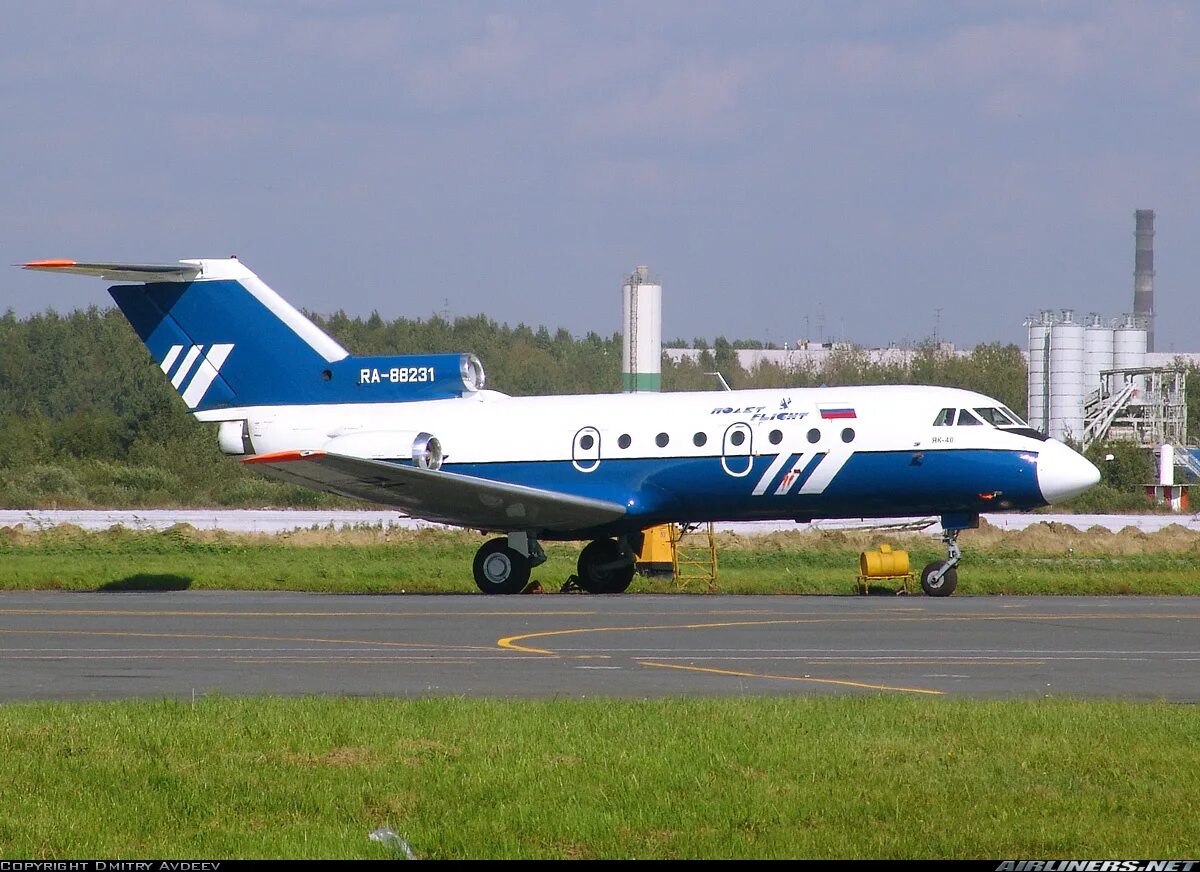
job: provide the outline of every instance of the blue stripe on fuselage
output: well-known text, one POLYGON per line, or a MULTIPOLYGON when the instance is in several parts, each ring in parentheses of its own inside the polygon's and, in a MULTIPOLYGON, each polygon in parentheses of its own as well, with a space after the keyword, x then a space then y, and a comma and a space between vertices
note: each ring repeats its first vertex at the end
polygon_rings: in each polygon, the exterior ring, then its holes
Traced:
MULTIPOLYGON (((751 474, 734 478, 723 471, 719 457, 681 458, 604 459, 591 473, 580 473, 569 460, 486 463, 448 463, 447 471, 620 503, 628 508, 629 526, 639 528, 667 520, 757 520, 836 517, 888 517, 1037 507, 1045 504, 1037 484, 1036 455, 1026 451, 965 449, 936 451, 854 452, 822 493, 802 494, 803 481, 782 496, 769 489, 762 496, 750 493, 777 455, 755 456, 751 474)), ((819 455, 808 462, 800 477, 806 480, 831 457, 819 455)))

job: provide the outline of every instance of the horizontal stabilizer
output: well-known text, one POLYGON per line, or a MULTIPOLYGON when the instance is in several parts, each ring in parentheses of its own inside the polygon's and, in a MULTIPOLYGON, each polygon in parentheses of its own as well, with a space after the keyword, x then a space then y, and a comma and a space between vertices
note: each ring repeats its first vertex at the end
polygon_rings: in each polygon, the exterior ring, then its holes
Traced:
POLYGON ((90 276, 116 281, 127 281, 148 283, 155 282, 190 282, 202 273, 201 264, 182 261, 174 264, 94 263, 86 263, 69 260, 44 260, 22 264, 25 269, 90 276))
POLYGON ((503 483, 441 470, 434 470, 319 451, 289 451, 257 456, 243 460, 269 476, 295 484, 396 507, 412 516, 432 521, 485 530, 538 530, 567 531, 595 527, 620 519, 626 511, 620 504, 519 485, 503 483))

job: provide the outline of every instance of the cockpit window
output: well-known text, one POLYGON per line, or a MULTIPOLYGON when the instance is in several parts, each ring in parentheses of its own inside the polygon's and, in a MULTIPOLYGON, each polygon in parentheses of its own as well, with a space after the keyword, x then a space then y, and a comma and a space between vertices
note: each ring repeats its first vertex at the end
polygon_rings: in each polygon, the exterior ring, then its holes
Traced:
POLYGON ((957 421, 959 426, 970 425, 981 425, 982 422, 977 418, 967 409, 960 409, 957 421))
POLYGON ((1002 409, 993 407, 984 407, 974 409, 974 412, 986 422, 998 427, 1006 427, 1013 426, 1017 423, 1002 411, 1002 409))
POLYGON ((1016 424, 1018 426, 1027 428, 1029 425, 1019 416, 1015 414, 1012 410, 1007 407, 1001 407, 1003 412, 1009 416, 1016 424))
POLYGON ((953 426, 955 417, 956 409, 952 408, 943 408, 938 414, 932 426, 953 426))

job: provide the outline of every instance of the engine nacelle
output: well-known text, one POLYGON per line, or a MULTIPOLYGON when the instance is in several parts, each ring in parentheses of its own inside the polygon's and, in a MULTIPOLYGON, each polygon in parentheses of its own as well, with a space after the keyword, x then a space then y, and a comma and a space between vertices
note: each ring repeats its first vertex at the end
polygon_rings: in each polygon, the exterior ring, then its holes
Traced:
POLYGON ((254 453, 249 434, 248 421, 242 420, 221 421, 218 432, 218 441, 221 452, 227 455, 236 456, 248 455, 254 453))
POLYGON ((440 441, 434 435, 421 431, 365 431, 336 436, 321 447, 324 451, 364 458, 394 461, 412 460, 412 464, 420 468, 435 470, 442 466, 443 453, 440 441))

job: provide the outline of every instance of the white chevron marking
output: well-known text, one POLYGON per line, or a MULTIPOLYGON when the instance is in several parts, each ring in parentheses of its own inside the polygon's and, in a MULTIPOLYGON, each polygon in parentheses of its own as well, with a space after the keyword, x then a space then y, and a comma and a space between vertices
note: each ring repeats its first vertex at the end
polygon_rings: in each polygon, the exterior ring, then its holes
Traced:
POLYGON ((190 371, 200 352, 203 346, 193 345, 188 352, 172 380, 172 385, 178 389, 190 371))
POLYGON ((775 492, 775 495, 785 495, 793 488, 805 466, 806 454, 800 454, 792 468, 785 475, 775 492))
POLYGON ((217 376, 221 367, 234 347, 234 344, 214 344, 210 348, 184 393, 183 398, 189 408, 195 408, 200 402, 208 389, 217 376))
POLYGON ((182 350, 182 345, 173 345, 168 352, 161 365, 161 370, 165 373, 169 373, 172 366, 182 350))
POLYGON ((822 493, 853 454, 852 450, 833 450, 819 463, 813 473, 800 489, 800 494, 822 493))
POLYGON ((789 453, 780 453, 769 466, 753 490, 752 495, 760 495, 764 494, 771 482, 786 462, 792 455, 789 453))

